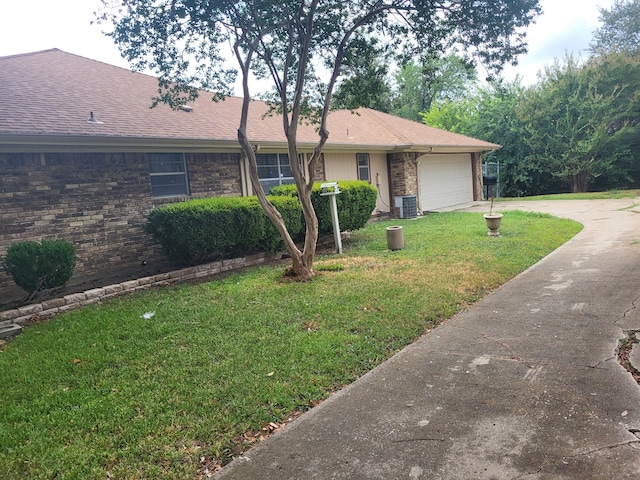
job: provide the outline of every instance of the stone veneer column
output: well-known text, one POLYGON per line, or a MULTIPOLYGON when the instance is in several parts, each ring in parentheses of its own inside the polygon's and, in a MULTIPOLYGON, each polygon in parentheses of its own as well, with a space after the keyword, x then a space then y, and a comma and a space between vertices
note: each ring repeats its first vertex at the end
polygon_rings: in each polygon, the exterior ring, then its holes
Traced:
POLYGON ((473 200, 476 201, 485 200, 484 195, 483 181, 482 168, 482 153, 478 152, 471 154, 472 167, 473 187, 473 200))
MULTIPOLYGON (((418 179, 417 164, 416 159, 420 154, 405 152, 394 153, 388 154, 388 159, 390 168, 391 186, 391 196, 392 202, 396 196, 413 195, 418 195, 418 179)), ((392 203, 392 214, 398 214, 395 204, 392 203)))

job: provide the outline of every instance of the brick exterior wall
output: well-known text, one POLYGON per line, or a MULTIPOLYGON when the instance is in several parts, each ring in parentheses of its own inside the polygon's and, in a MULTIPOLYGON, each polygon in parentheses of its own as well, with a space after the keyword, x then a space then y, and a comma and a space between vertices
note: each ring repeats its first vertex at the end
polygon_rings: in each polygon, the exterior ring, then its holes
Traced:
POLYGON ((325 165, 325 161, 324 154, 322 154, 321 157, 317 163, 315 167, 314 176, 314 181, 322 181, 326 180, 325 165))
MULTIPOLYGON (((61 238, 71 241, 76 248, 77 266, 72 282, 85 278, 96 278, 113 271, 130 271, 132 275, 143 276, 168 268, 159 248, 143 230, 146 216, 153 207, 182 199, 152 199, 148 162, 146 153, 0 153, 0 256, 4 255, 9 245, 17 241, 61 238)), ((186 154, 186 161, 192 197, 241 195, 239 154, 186 154)), ((0 305, 6 296, 21 292, 6 273, 0 271, 0 305)))
POLYGON ((215 154, 203 153, 186 155, 187 170, 189 175, 190 191, 192 197, 238 196, 242 195, 240 173, 240 164, 241 158, 240 154, 230 153, 215 154))

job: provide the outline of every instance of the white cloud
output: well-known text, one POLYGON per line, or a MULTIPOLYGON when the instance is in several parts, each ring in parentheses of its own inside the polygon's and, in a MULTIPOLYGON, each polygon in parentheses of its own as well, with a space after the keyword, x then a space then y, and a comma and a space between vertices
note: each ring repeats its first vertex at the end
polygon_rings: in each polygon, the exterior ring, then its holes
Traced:
POLYGON ((566 52, 582 58, 587 57, 587 51, 593 32, 599 26, 599 7, 609 9, 615 0, 541 0, 543 13, 527 31, 527 37, 529 45, 528 54, 520 58, 517 67, 507 66, 504 72, 505 77, 512 80, 518 75, 522 78, 524 84, 531 84, 536 81, 537 75, 545 66, 553 63, 555 59, 563 59, 566 52))
POLYGON ((127 63, 120 55, 118 49, 111 39, 101 33, 104 27, 91 23, 95 18, 93 13, 102 5, 96 0, 25 0, 11 1, 5 0, 0 7, 0 56, 11 55, 55 48, 111 64, 127 67, 127 63))

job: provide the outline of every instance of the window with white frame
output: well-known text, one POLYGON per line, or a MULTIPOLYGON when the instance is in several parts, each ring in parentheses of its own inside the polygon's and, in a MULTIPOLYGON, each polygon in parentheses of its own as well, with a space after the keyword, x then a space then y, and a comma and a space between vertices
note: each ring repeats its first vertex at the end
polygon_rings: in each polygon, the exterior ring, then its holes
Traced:
POLYGON ((256 157, 259 179, 265 192, 268 193, 272 187, 287 184, 295 183, 290 167, 288 154, 257 154, 256 157))
POLYGON ((153 197, 185 196, 189 194, 187 173, 184 155, 181 153, 148 153, 152 194, 153 197))
POLYGON ((370 182, 371 177, 370 176, 370 170, 369 153, 357 153, 358 173, 358 179, 365 181, 370 182))

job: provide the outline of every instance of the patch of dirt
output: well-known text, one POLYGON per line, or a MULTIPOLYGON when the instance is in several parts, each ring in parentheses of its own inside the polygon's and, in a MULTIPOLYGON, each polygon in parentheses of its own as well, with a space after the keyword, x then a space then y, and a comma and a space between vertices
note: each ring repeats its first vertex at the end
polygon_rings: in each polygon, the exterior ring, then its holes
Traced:
POLYGON ((617 353, 618 362, 631 374, 638 384, 640 384, 640 371, 632 365, 629 358, 634 344, 640 343, 640 340, 636 336, 636 332, 627 332, 625 338, 621 339, 619 345, 617 353))
POLYGON ((108 271, 102 272, 98 275, 80 277, 72 278, 66 286, 37 292, 33 298, 29 299, 29 295, 17 286, 0 292, 0 311, 14 309, 29 304, 37 303, 71 294, 78 293, 93 289, 137 279, 147 276, 168 272, 172 270, 169 266, 165 265, 157 268, 150 268, 146 267, 108 271))

